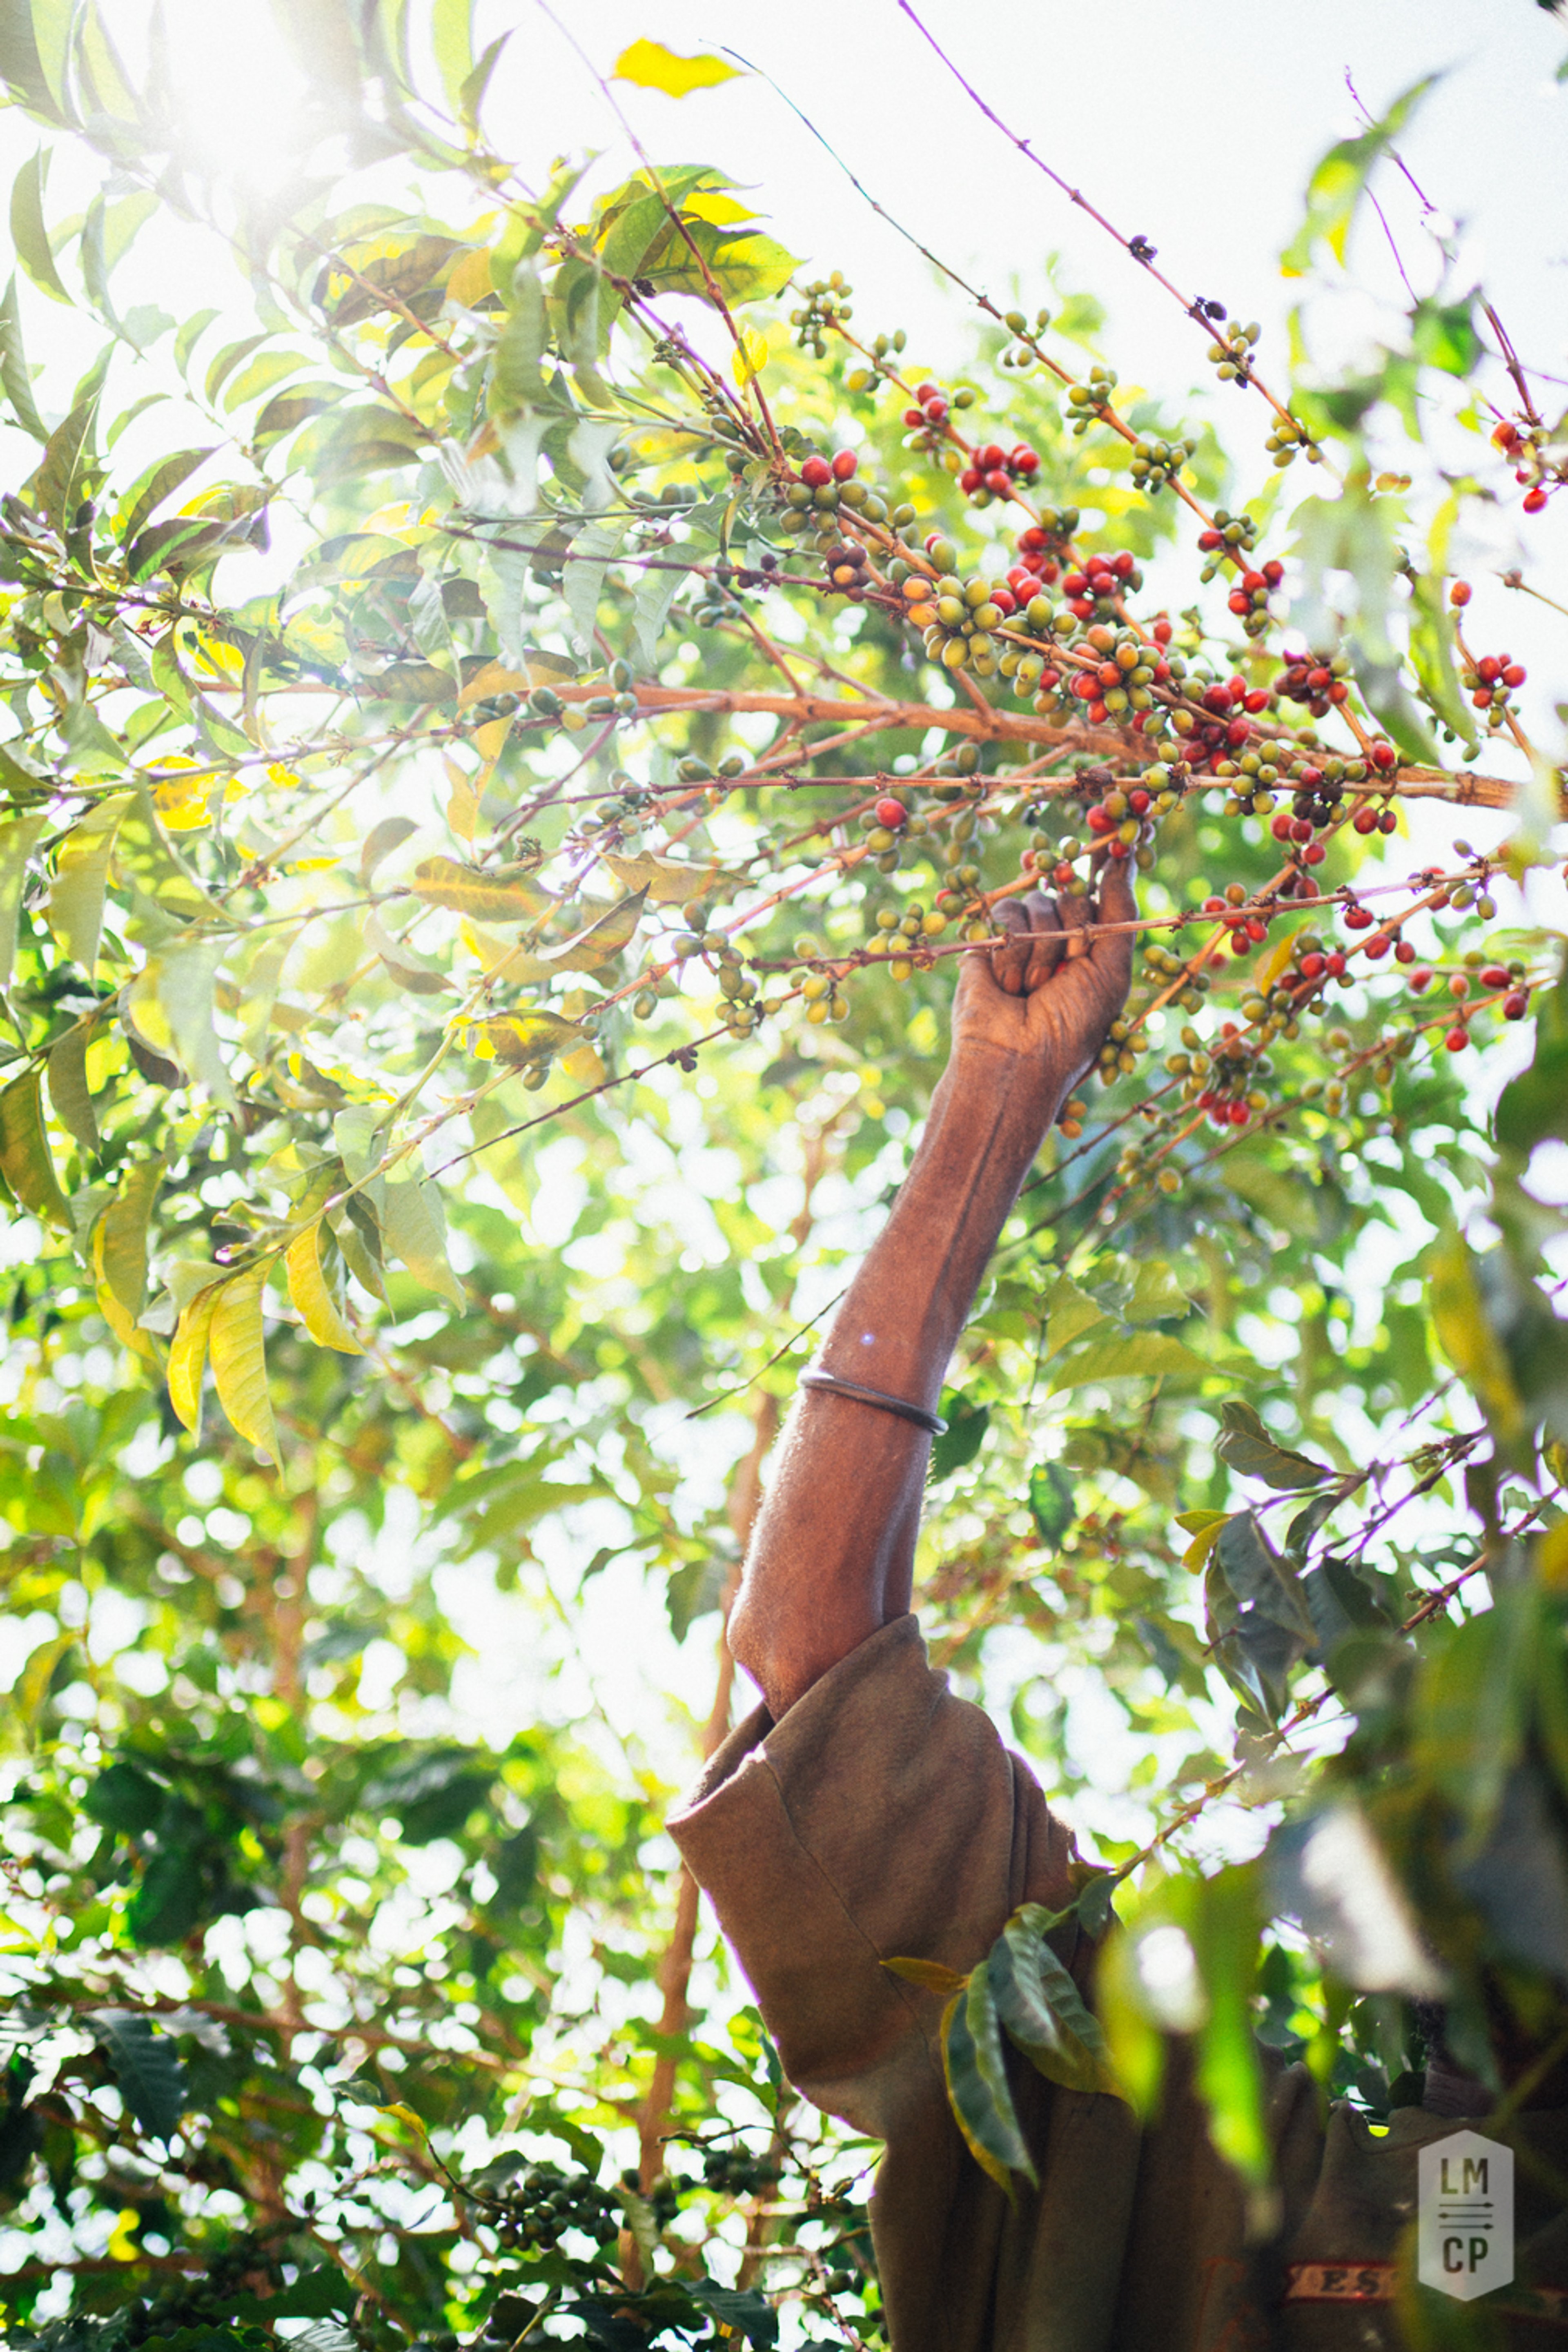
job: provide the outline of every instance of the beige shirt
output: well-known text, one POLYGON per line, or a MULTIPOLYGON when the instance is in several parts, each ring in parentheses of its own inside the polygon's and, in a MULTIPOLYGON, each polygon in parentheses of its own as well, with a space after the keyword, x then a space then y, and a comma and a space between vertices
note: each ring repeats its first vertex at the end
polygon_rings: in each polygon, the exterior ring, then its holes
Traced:
MULTIPOLYGON (((1281 2224, 1267 2245, 1248 2244, 1242 2191, 1213 2148, 1178 2056, 1159 2119, 1144 2130, 1118 2099, 1058 2089, 1021 2060, 1011 2067, 1016 2102, 1040 2174, 1037 2192, 1019 2179, 1013 2205, 969 2158, 948 2108, 937 2035, 942 2001, 880 1966, 889 1957, 922 1957, 965 1972, 981 1958, 1020 1902, 1067 1905, 1071 1842, 1025 1763, 1004 1748, 989 1720, 931 1670, 913 1616, 889 1624, 836 1667, 777 1724, 761 1708, 731 1735, 670 1820, 671 1833, 719 1913, 795 2084, 821 2108, 887 2144, 871 2203, 872 2227, 894 2352, 1391 2352, 1409 2345, 1568 2345, 1568 2295, 1533 2294, 1531 2317, 1489 2311, 1475 2336, 1405 2329, 1393 2266, 1415 2217, 1417 2149, 1459 2127, 1448 2117, 1402 2108, 1382 2136, 1342 2105, 1321 2118, 1315 2087, 1302 2068, 1275 2069, 1269 2100, 1281 2224)), ((1521 2117, 1517 2125, 1520 2271, 1539 2287, 1568 2289, 1568 2219, 1530 2152, 1568 2175, 1568 2115, 1521 2117)), ((1460 2305, 1421 2294, 1440 2324, 1462 2318, 1460 2305)))

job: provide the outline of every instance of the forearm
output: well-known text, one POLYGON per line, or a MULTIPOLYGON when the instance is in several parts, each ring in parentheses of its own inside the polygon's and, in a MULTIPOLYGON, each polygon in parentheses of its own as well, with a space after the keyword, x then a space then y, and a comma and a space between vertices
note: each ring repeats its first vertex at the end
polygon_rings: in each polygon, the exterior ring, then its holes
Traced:
MULTIPOLYGON (((918 1426, 869 1405, 829 1392, 803 1391, 792 1413, 771 1491, 756 1528, 731 1631, 731 1646, 777 1717, 837 1660, 910 1606, 915 1538, 931 1440, 918 1426)), ((951 1356, 997 1239, 1065 1090, 1034 1066, 981 1043, 960 1045, 939 1088, 910 1174, 832 1325, 820 1354, 824 1370, 934 1410, 951 1356)))

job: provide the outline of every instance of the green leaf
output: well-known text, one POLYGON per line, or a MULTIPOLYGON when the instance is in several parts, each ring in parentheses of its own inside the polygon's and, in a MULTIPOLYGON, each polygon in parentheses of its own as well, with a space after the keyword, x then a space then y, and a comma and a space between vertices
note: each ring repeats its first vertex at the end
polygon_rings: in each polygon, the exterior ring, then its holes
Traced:
POLYGON ((929 1475, 934 1482, 970 1464, 977 1454, 990 1423, 991 1406, 972 1402, 960 1392, 951 1391, 943 1394, 938 1410, 949 1426, 932 1439, 929 1475))
POLYGON ((510 313, 496 347, 491 364, 490 404, 497 419, 502 422, 540 403, 546 389, 540 364, 546 346, 548 327, 542 287, 531 262, 519 263, 512 283, 510 313))
POLYGON ((28 859, 48 819, 43 811, 14 817, 0 826, 0 998, 9 989, 15 958, 22 894, 26 881, 28 859))
POLYGON ((1475 1274, 1473 1256, 1462 1235, 1452 1226, 1425 1254, 1423 1263, 1427 1276, 1430 1314, 1440 1345, 1479 1403, 1500 1450, 1510 1458, 1526 1439, 1525 1413, 1505 1346, 1491 1326, 1475 1274))
POLYGON ((624 532, 620 528, 594 523, 575 534, 563 576, 563 594, 574 621, 580 644, 585 655, 593 654, 599 602, 609 561, 623 543, 624 532))
POLYGON ((721 58, 705 52, 684 57, 668 48, 664 44, 640 37, 620 54, 614 69, 614 78, 679 99, 695 89, 714 87, 738 76, 739 68, 721 58))
POLYGON ((87 1051, 93 1027, 90 1020, 73 1024, 49 1048, 46 1063, 50 1104, 56 1120, 70 1134, 84 1158, 95 1156, 100 1148, 100 1139, 87 1073, 87 1051))
POLYGON ((1106 1339, 1094 1340, 1053 1368, 1049 1384, 1054 1391, 1063 1391, 1127 1378, 1212 1376, 1216 1368, 1173 1336, 1161 1333, 1125 1331, 1106 1339))
POLYGON ((0 1090, 0 1175, 18 1205, 58 1228, 68 1229, 71 1222, 66 1199, 59 1186, 47 1137, 41 1100, 41 1071, 35 1066, 0 1090))
POLYGON ((1010 2038, 1043 2075, 1070 2089, 1120 2095, 1099 2024, 1084 2002, 1073 1978, 1046 1938, 1054 1916, 1038 1905, 1025 1905, 1013 1914, 984 1963, 1000 2021, 1010 2038))
POLYGON ((506 978, 521 982, 540 982, 563 971, 597 972, 621 954, 635 935, 645 904, 640 891, 616 904, 561 946, 542 952, 521 950, 507 958, 503 968, 506 978))
POLYGON ((53 299, 71 306, 73 299, 58 272, 43 212, 43 191, 49 159, 48 151, 41 149, 21 167, 13 184, 9 216, 13 248, 35 284, 53 299))
POLYGON ((1471 319, 1475 298, 1472 294, 1457 303, 1444 304, 1428 299, 1418 302, 1412 315, 1412 343, 1417 359, 1461 379, 1469 375, 1481 354, 1481 343, 1471 319))
POLYGON ((31 112, 62 127, 71 122, 63 102, 63 72, 64 39, 68 37, 70 10, 58 0, 5 0, 0 8, 0 75, 18 101, 31 112))
POLYGON ((1348 234, 1373 168, 1441 76, 1432 73, 1407 88, 1394 101, 1383 120, 1354 138, 1338 142, 1321 158, 1309 181, 1306 215, 1300 231, 1279 257, 1286 276, 1300 275, 1309 268, 1318 242, 1326 240, 1338 261, 1343 264, 1348 234))
POLYGON ((167 2143, 173 2139, 187 2104, 187 2082, 173 2039, 156 2032, 149 2018, 120 2010, 106 2009, 89 2012, 88 2018, 109 2056, 125 2106, 144 2130, 167 2143))
POLYGON ((660 257, 639 273, 660 293, 682 293, 711 301, 710 278, 725 303, 731 306, 770 299, 782 290, 797 266, 797 258, 775 241, 749 230, 737 231, 698 219, 685 219, 685 236, 672 236, 660 257))
POLYGON ((1215 1453, 1242 1475, 1257 1478, 1280 1492, 1305 1491, 1332 1477, 1331 1468, 1275 1442, 1253 1407, 1235 1399, 1220 1406, 1223 1432, 1215 1445, 1215 1453))
POLYGON ((1197 2089, 1208 2110, 1210 2136, 1217 2151, 1249 2185, 1261 2189, 1271 2179, 1272 2156, 1266 2123, 1263 2084, 1252 2010, 1261 1943, 1257 1864, 1225 1868, 1210 1879, 1196 1881, 1189 1929, 1207 2000, 1207 2015, 1198 2030, 1194 2074, 1197 2089))
POLYGON ((1266 1615, 1311 1646, 1316 1638, 1310 1611, 1293 1568, 1275 1555, 1262 1533, 1255 1514, 1249 1511, 1227 1517, 1215 1538, 1215 1551, 1228 1585, 1238 1601, 1256 1604, 1266 1615))
POLYGON ((163 1809, 166 1794, 162 1787, 127 1762, 111 1763, 89 1784, 82 1801, 84 1811, 100 1824, 127 1835, 142 1835, 153 1829, 163 1809))
POLYGON ((1077 1514, 1075 1482, 1068 1469, 1058 1462, 1037 1465, 1030 1473, 1028 1486, 1028 1504, 1041 1540, 1047 1548, 1055 1549, 1073 1524, 1077 1514))
POLYGON ((21 335, 16 277, 13 273, 0 304, 0 383, 18 425, 40 443, 46 443, 49 436, 36 406, 21 335))
POLYGON ((953 1994, 944 2011, 940 2028, 944 2077, 951 2108, 966 2145, 981 2168, 1013 2200, 1012 2173, 1020 2170, 1033 2184, 1037 2178, 1026 2142, 1023 2138, 1006 2082, 997 2016, 984 1966, 973 1970, 963 1990, 953 1994))
POLYGON ((127 502, 117 519, 116 532, 122 545, 130 545, 161 504, 179 488, 214 452, 214 446, 181 451, 151 466, 127 494, 127 502))
POLYGON ((1551 994, 1538 997, 1535 1048, 1531 1065, 1503 1089, 1495 1112, 1495 1130, 1500 1145, 1524 1159, 1538 1143, 1551 1138, 1568 1139, 1568 966, 1567 962, 1551 994))
POLYGON ((157 1052, 170 1050, 193 1080, 228 1109, 237 1107, 237 1096, 216 1034, 213 1015, 216 979, 229 943, 226 939, 175 940, 151 956, 126 999, 139 1027, 157 1052), (149 1034, 146 992, 153 991, 162 1021, 149 1034))
POLYGON ((48 438, 34 484, 37 504, 62 537, 71 529, 79 504, 98 478, 94 449, 94 432, 100 395, 96 391, 79 402, 48 438))
POLYGON ((429 38, 447 98, 455 113, 462 112, 465 90, 475 70, 472 43, 473 0, 432 0, 429 19, 429 38))
POLYGON ((203 918, 221 918, 221 911, 174 850, 163 830, 150 793, 143 787, 132 795, 130 807, 123 812, 114 841, 113 878, 128 894, 130 905, 125 926, 128 938, 155 948, 203 918))
POLYGON ((447 1256, 445 1218, 438 1188, 422 1177, 405 1176, 386 1182, 381 1222, 386 1249, 405 1266, 415 1278, 460 1309, 468 1304, 465 1292, 447 1256))
POLYGON ((220 1286, 211 1316, 208 1342, 216 1386, 219 1400, 236 1431, 277 1465, 281 1457, 268 1381, 263 1319, 263 1296, 268 1267, 264 1261, 220 1286))

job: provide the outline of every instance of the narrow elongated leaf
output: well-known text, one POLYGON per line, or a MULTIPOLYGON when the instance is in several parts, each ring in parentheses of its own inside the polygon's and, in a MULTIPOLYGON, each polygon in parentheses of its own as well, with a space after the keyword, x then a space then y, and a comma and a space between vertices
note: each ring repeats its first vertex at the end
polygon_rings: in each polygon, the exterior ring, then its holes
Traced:
POLYGON ((368 886, 380 863, 419 828, 413 821, 405 817, 392 816, 381 820, 374 826, 362 845, 358 872, 361 884, 368 886))
POLYGON ((428 995, 450 992, 455 984, 442 972, 389 932, 374 912, 365 919, 364 941, 399 986, 415 994, 428 995))
POLYGON ((37 441, 46 443, 49 435, 36 406, 21 335, 16 277, 12 276, 0 304, 0 383, 18 425, 37 441))
POLYGON ((525 982, 542 980, 564 971, 595 973, 619 955, 631 941, 640 919, 645 900, 640 891, 621 901, 561 946, 541 952, 521 952, 506 961, 507 977, 525 982))
POLYGON ((1310 1643, 1315 1641, 1315 1629, 1296 1573, 1288 1562, 1277 1557, 1264 1537, 1254 1513, 1246 1512, 1228 1517, 1215 1537, 1215 1554, 1237 1600, 1255 1604, 1279 1625, 1310 1643))
POLYGON ((49 436, 35 482, 35 493, 38 505, 63 537, 70 529, 79 502, 96 478, 93 436, 100 394, 96 390, 78 404, 49 436))
POLYGON ((1037 2177, 1006 2086, 995 2012, 984 1967, 976 1969, 963 1990, 953 1994, 943 2013, 941 2032, 944 2078, 952 2114, 967 2147, 980 2167, 1013 2200, 1012 2171, 1023 2171, 1032 2182, 1037 2177), (999 2105, 993 2085, 1000 2080, 1005 2105, 999 2105), (986 2045, 983 2056, 976 2031, 986 2045))
POLYGON ((883 1961, 882 1965, 891 1972, 932 1992, 946 1998, 963 1989, 968 1981, 965 1976, 938 1962, 911 1958, 894 1958, 883 1961))
POLYGON ((1053 1369, 1049 1385, 1057 1391, 1120 1379, 1176 1376, 1188 1378, 1212 1375, 1215 1368, 1174 1337, 1165 1333, 1129 1330, 1096 1339, 1053 1369))
POLYGON ((0 1090, 0 1174, 17 1203, 56 1227, 69 1228, 70 1219, 68 1204, 59 1186, 47 1137, 41 1100, 41 1071, 35 1067, 0 1090))
POLYGON ((169 1396, 175 1413, 185 1427, 195 1434, 199 1429, 202 1388, 213 1315, 223 1284, 210 1282, 189 1299, 180 1314, 169 1354, 166 1375, 169 1396))
POLYGON ((128 495, 128 502, 117 520, 116 532, 122 545, 130 545, 163 502, 187 480, 214 451, 209 447, 181 451, 149 468, 128 495))
POLYGON ((461 913, 477 921, 493 923, 531 921, 548 912, 552 902, 549 895, 520 873, 508 874, 505 869, 479 869, 441 856, 423 861, 416 869, 409 887, 414 895, 428 904, 461 913))
POLYGON ((49 1048, 47 1062, 48 1094, 54 1116, 72 1137, 84 1157, 95 1155, 100 1149, 100 1139, 87 1073, 87 1051, 93 1027, 91 1020, 72 1024, 49 1048))
POLYGON ((329 1289, 320 1260, 320 1222, 308 1226, 289 1246, 284 1258, 289 1296, 310 1337, 321 1347, 349 1355, 361 1355, 365 1351, 341 1315, 329 1289))
MULTIPOLYGON (((114 839, 113 879, 127 891, 132 902, 125 927, 129 937, 153 947, 205 918, 220 918, 222 911, 175 853, 161 825, 151 793, 143 787, 133 793, 114 839)), ((242 738, 237 739, 242 750, 249 750, 242 738)))
POLYGON ((63 952, 90 978, 95 973, 101 932, 105 893, 118 832, 136 796, 132 793, 111 794, 87 812, 58 847, 55 873, 45 906, 46 919, 63 952))
POLYGON ((101 1246, 100 1262, 102 1277, 133 1322, 144 1306, 148 1266, 148 1234, 151 1215, 164 1172, 162 1156, 134 1160, 122 1176, 118 1192, 100 1220, 101 1246))
MULTIPOLYGON (((233 1108, 238 1099, 221 1050, 213 1018, 216 976, 228 943, 221 939, 175 942, 151 958, 132 993, 140 1007, 142 989, 151 982, 175 1055, 193 1079, 226 1107, 233 1108)), ((163 1041, 153 1036, 149 1041, 157 1048, 163 1041)))
POLYGON ((268 1268, 263 1262, 221 1286, 213 1307, 208 1340, 216 1388, 221 1403, 237 1432, 278 1464, 279 1450, 267 1375, 262 1301, 268 1268))
POLYGON ((47 151, 41 149, 21 167, 13 184, 9 216, 13 248, 35 284, 54 299, 70 305, 73 298, 58 274, 46 225, 43 209, 43 189, 48 163, 47 151))
POLYGON ((438 1188, 421 1177, 406 1177, 386 1184, 381 1223, 385 1245, 416 1279, 459 1308, 467 1304, 465 1293, 447 1257, 445 1220, 438 1188))
POLYGON ((0 826, 0 997, 8 989, 15 959, 22 893, 26 879, 27 861, 47 821, 42 811, 15 817, 0 826))

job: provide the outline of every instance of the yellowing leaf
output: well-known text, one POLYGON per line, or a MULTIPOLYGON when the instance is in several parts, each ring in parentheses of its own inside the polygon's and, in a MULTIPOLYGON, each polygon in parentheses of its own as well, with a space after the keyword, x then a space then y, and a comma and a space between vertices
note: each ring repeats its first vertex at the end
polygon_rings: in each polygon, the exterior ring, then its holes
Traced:
POLYGON ((939 1962, 915 1958, 892 1958, 880 1963, 889 1971, 944 1998, 950 1997, 963 1989, 967 1982, 966 1977, 939 1962))
POLYGON ((527 674, 511 668, 498 661, 490 661, 466 682, 458 698, 459 709, 505 693, 526 696, 532 682, 527 674))
MULTIPOLYGON (((479 822, 479 796, 473 780, 449 758, 445 764, 451 793, 446 814, 448 827, 455 836, 470 845, 479 822)), ((505 726, 508 722, 498 720, 497 725, 505 726)))
POLYGON ((584 1087, 596 1087, 604 1083, 607 1076, 605 1066, 595 1046, 590 1043, 584 1043, 564 1055, 561 1064, 563 1073, 574 1085, 584 1087))
POLYGON ((310 1337, 321 1346, 352 1356, 365 1352, 341 1315, 328 1287, 320 1260, 319 1245, 321 1230, 319 1223, 308 1226, 289 1245, 284 1256, 289 1296, 310 1337))
POLYGON ((603 862, 626 891, 642 894, 649 904, 685 904, 709 888, 714 881, 717 869, 712 866, 699 866, 649 854, 633 856, 606 854, 603 862))
POLYGON ((1256 968, 1253 984, 1258 993, 1266 995, 1291 961, 1297 935, 1292 932, 1276 940, 1256 968))
POLYGON ((537 919, 554 903, 547 894, 519 874, 509 874, 506 869, 484 870, 440 856, 423 861, 416 869, 410 884, 413 894, 428 904, 442 907, 483 922, 520 922, 537 919))
POLYGON ((613 76, 639 87, 656 89, 673 98, 680 98, 698 89, 716 86, 738 76, 739 69, 710 53, 683 57, 661 44, 644 38, 634 43, 618 57, 613 76))
POLYGON ((1547 1591, 1560 1592, 1568 1589, 1568 1519, 1564 1519, 1542 1535, 1536 1551, 1536 1571, 1542 1584, 1547 1591))
POLYGON ((544 1009, 495 1017, 483 1024, 483 1034, 489 1043, 494 1057, 515 1066, 523 1067, 549 1058, 581 1039, 579 1025, 544 1009))
POLYGON ((466 307, 478 303, 492 291, 490 269, 491 254, 489 247, 479 247, 464 255, 452 269, 447 280, 446 292, 447 299, 466 307))
POLYGON ((731 367, 737 383, 743 387, 754 380, 767 365, 769 348, 766 339, 753 328, 745 327, 741 330, 737 345, 731 355, 731 367))
POLYGON ((47 1137, 41 1102, 41 1070, 35 1068, 9 1083, 0 1093, 0 1174, 18 1205, 58 1228, 70 1225, 69 1211, 59 1186, 47 1137))
POLYGON ((1506 1449, 1517 1441, 1524 1425, 1524 1412, 1506 1352, 1488 1319, 1466 1242, 1452 1231, 1434 1244, 1426 1256, 1431 1315, 1444 1352, 1474 1392, 1500 1444, 1506 1449))
POLYGON ((202 1384, 213 1314, 222 1285, 210 1282, 194 1295, 181 1312, 172 1343, 166 1370, 167 1386, 172 1405, 182 1423, 195 1434, 199 1429, 202 1384))
MULTIPOLYGON (((161 1156, 134 1161, 122 1178, 117 1195, 98 1221, 93 1238, 95 1269, 101 1286, 113 1299, 133 1333, 144 1303, 148 1265, 148 1230, 152 1211, 163 1174, 163 1162, 161 1156)), ((126 1344, 135 1346, 142 1335, 131 1338, 106 1308, 106 1316, 126 1344)))
POLYGON ((211 1315, 208 1342, 217 1395, 237 1432, 278 1463, 279 1444, 267 1379, 262 1308, 262 1296, 268 1270, 265 1261, 219 1286, 211 1315))

